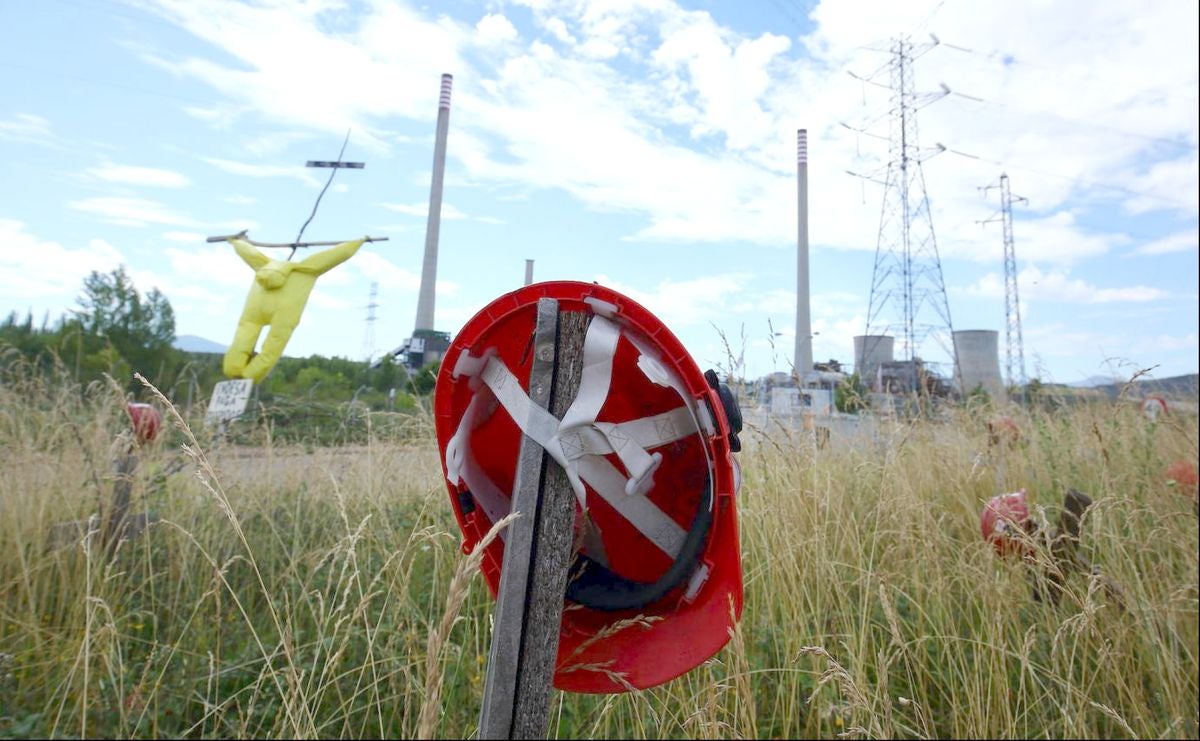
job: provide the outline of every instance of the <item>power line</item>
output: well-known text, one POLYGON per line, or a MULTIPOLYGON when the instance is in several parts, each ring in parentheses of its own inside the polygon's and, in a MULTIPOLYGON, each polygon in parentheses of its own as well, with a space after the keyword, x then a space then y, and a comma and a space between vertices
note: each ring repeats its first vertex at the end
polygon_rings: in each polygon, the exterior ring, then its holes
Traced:
POLYGON ((962 96, 984 105, 1000 108, 1012 112, 1032 116, 1046 116, 1053 117, 1072 124, 1083 126, 1123 136, 1176 147, 1187 150, 1194 151, 1200 150, 1200 146, 1183 140, 1138 133, 1090 120, 1080 119, 1064 115, 1056 111, 1044 110, 1033 110, 1014 106, 999 101, 967 96, 962 96))
POLYGON ((1018 164, 1007 163, 953 149, 947 148, 947 152, 962 157, 976 160, 1004 168, 1021 170, 1027 172, 1068 181, 1086 188, 1109 190, 1123 193, 1127 195, 1159 201, 1181 209, 1195 209, 1196 205, 1116 185, 1097 183, 1074 176, 1051 172, 1018 164))

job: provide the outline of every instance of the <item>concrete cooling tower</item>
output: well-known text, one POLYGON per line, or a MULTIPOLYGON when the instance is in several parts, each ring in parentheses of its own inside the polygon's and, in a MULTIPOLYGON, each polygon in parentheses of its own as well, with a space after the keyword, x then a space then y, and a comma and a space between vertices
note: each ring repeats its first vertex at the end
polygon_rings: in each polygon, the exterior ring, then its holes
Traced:
POLYGON ((893 362, 894 337, 885 335, 861 335, 853 337, 854 347, 854 367, 863 383, 870 389, 874 389, 878 369, 881 363, 893 362))
POLYGON ((965 395, 970 393, 977 387, 982 387, 993 399, 998 401, 1005 398, 1005 390, 1001 375, 998 354, 998 332, 994 330, 960 330, 953 333, 958 376, 961 381, 961 392, 965 395))

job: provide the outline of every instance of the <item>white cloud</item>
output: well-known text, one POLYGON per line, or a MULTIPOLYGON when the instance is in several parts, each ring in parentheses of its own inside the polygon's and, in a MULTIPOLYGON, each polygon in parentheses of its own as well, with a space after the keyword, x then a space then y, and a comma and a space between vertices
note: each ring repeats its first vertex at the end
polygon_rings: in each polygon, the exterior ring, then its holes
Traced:
POLYGON ((726 316, 730 312, 729 303, 741 297, 750 276, 746 274, 724 274, 684 280, 662 279, 651 289, 643 289, 610 278, 602 274, 595 279, 602 285, 629 296, 649 310, 670 327, 686 327, 709 322, 726 316))
POLYGON ((56 142, 51 132, 49 121, 42 116, 26 113, 15 113, 9 120, 0 120, 0 140, 5 140, 49 146, 55 146, 56 142))
POLYGON ((94 197, 72 201, 68 205, 73 209, 98 216, 106 222, 126 226, 142 227, 151 224, 157 224, 173 226, 195 226, 196 222, 188 216, 177 213, 158 202, 144 199, 124 197, 94 197))
MULTIPOLYGON (((247 106, 266 119, 293 127, 297 121, 316 131, 341 134, 352 127, 357 144, 376 150, 385 146, 365 120, 393 114, 426 120, 436 114, 437 82, 441 73, 465 68, 458 51, 473 36, 471 27, 442 16, 432 21, 405 4, 370 2, 352 26, 328 32, 325 3, 292 3, 253 5, 222 0, 153 0, 147 6, 167 20, 231 54, 237 61, 231 64, 200 58, 163 58, 146 55, 146 59, 180 76, 199 80, 222 92, 237 106, 247 106)), ((223 118, 218 110, 205 113, 218 122, 223 118)))
POLYGON ((562 19, 557 17, 548 17, 543 20, 542 25, 544 29, 560 42, 572 46, 578 43, 576 38, 569 31, 566 25, 562 19))
POLYGON ((83 280, 91 271, 109 272, 124 261, 122 253, 108 242, 98 239, 90 240, 86 247, 71 249, 56 242, 42 239, 29 232, 23 222, 11 219, 0 218, 0 292, 4 297, 35 301, 53 300, 55 305, 62 305, 64 296, 69 297, 79 290, 83 280))
MULTIPOLYGON (((1121 286, 1121 278, 1077 278, 1069 271, 1117 251, 1157 255, 1196 249, 1193 241, 1172 232, 1189 226, 1176 221, 1137 244, 1122 233, 1119 219, 1136 212, 1147 225, 1163 213, 1195 219, 1198 181, 1196 6, 1137 5, 1116 1, 1020 4, 823 0, 810 10, 815 28, 806 36, 744 33, 670 0, 608 0, 602 3, 528 1, 537 40, 514 38, 496 4, 484 24, 396 3, 367 2, 360 12, 339 14, 335 32, 321 3, 253 5, 212 1, 152 0, 159 14, 227 54, 151 60, 178 75, 204 83, 225 100, 208 113, 216 126, 239 120, 339 136, 351 125, 377 148, 426 139, 411 132, 431 130, 441 72, 456 74, 450 176, 501 199, 559 191, 623 226, 625 238, 652 242, 720 242, 790 248, 795 238, 795 129, 809 127, 810 234, 815 250, 875 250, 882 191, 845 174, 845 170, 870 171, 886 153, 886 143, 839 126, 886 113, 888 93, 848 78, 846 69, 865 74, 887 62, 887 56, 861 48, 908 30, 919 43, 929 31, 972 52, 936 47, 914 64, 917 90, 935 90, 939 81, 984 103, 952 95, 920 110, 920 143, 977 155, 977 160, 946 152, 921 164, 942 259, 1000 266, 1002 241, 999 225, 978 226, 999 207, 995 191, 978 192, 1007 171, 1014 191, 1030 199, 1014 209, 1018 264, 1040 283, 1022 282, 1023 300, 1144 304, 1167 295, 1150 285, 1121 286)), ((762 293, 753 276, 741 276, 738 290, 728 291, 728 277, 694 286, 718 291, 716 305, 740 317, 758 311, 788 316, 786 292, 762 293)), ((640 288, 697 326, 713 309, 673 292, 681 280, 640 288)), ((813 312, 821 336, 861 332, 866 297, 827 316, 813 312)), ((978 281, 967 295, 1002 295, 994 274, 978 281)), ((422 218, 425 204, 398 203, 389 209, 422 218)), ((886 114, 869 131, 887 135, 886 114)), ((444 218, 473 218, 449 207, 444 218)))
POLYGON ((1196 231, 1179 232, 1142 244, 1135 249, 1132 254, 1139 255, 1160 255, 1179 252, 1193 252, 1197 251, 1199 241, 1196 231))
POLYGON ((322 184, 302 166, 285 166, 245 163, 222 158, 208 157, 200 157, 203 161, 229 173, 255 178, 286 177, 298 180, 315 188, 319 188, 322 184))
POLYGON ((285 131, 283 132, 274 132, 253 138, 243 143, 244 150, 259 158, 275 156, 294 144, 312 139, 314 135, 310 132, 298 131, 285 131))
POLYGON ((356 307, 346 300, 326 290, 323 290, 319 285, 313 289, 309 299, 309 303, 319 309, 329 312, 347 312, 356 307))
POLYGON ((248 290, 253 277, 253 270, 240 259, 230 245, 223 243, 208 245, 201 239, 202 245, 189 249, 168 248, 164 251, 173 274, 186 277, 188 283, 213 285, 242 289, 237 294, 240 301, 244 291, 248 290))
MULTIPOLYGON (((490 216, 478 216, 468 215, 452 204, 444 201, 441 208, 441 217, 445 220, 468 220, 491 224, 502 224, 507 223, 502 219, 490 216)), ((426 218, 428 213, 428 203, 402 204, 381 203, 383 207, 398 213, 422 218, 426 218)))
POLYGON ((109 164, 87 170, 87 175, 109 182, 127 185, 168 188, 181 188, 190 185, 190 180, 182 174, 174 171, 156 168, 122 165, 109 164))
POLYGON ((494 14, 488 13, 476 25, 475 29, 477 42, 484 47, 515 41, 518 37, 518 32, 509 20, 502 14, 494 14))
MULTIPOLYGON (((423 203, 409 204, 396 204, 382 203, 383 207, 398 213, 425 218, 428 213, 428 204, 423 203)), ((441 209, 441 218, 448 220, 464 219, 466 215, 450 203, 443 202, 441 209)))
POLYGON ((199 58, 154 61, 181 75, 199 79, 271 121, 303 122, 313 130, 379 132, 378 123, 392 115, 426 122, 434 115, 438 74, 457 70, 453 156, 480 182, 565 190, 596 210, 641 215, 646 223, 629 236, 649 240, 743 240, 770 245, 789 245, 794 227, 794 130, 802 124, 810 128, 811 233, 816 247, 874 250, 880 192, 874 188, 864 200, 861 184, 843 171, 864 168, 883 145, 837 125, 886 108, 882 91, 860 108, 861 87, 844 74, 847 67, 866 73, 887 58, 861 49, 906 29, 931 30, 974 53, 942 47, 922 56, 914 69, 920 89, 935 89, 938 80, 987 101, 981 104, 952 96, 920 112, 922 144, 938 142, 983 158, 968 161, 947 153, 923 165, 944 257, 992 260, 1000 240, 974 223, 996 207, 976 192, 1005 169, 1042 216, 1017 227, 1029 260, 1067 263, 1104 253, 1112 238, 1088 234, 1065 216, 1064 204, 1079 199, 1137 209, 1196 199, 1195 157, 1167 157, 1159 150, 1162 141, 1197 142, 1196 60, 1176 50, 1195 47, 1194 9, 1140 8, 1114 0, 1077 6, 938 3, 931 0, 900 5, 882 0, 820 2, 810 13, 817 28, 800 40, 801 57, 787 38, 774 34, 746 35, 720 25, 705 11, 689 11, 668 0, 620 0, 604 3, 527 3, 546 40, 493 47, 516 32, 504 15, 489 14, 475 26, 393 4, 372 4, 333 34, 326 29, 320 5, 249 6, 235 2, 160 0, 153 5, 161 15, 238 58, 237 66, 199 58), (1124 188, 1158 197, 1142 202, 1118 188, 1102 187, 1116 172, 1124 188), (485 46, 488 66, 474 70, 464 59, 485 46))
POLYGON ((173 230, 162 233, 162 237, 168 241, 189 244, 205 243, 205 236, 194 232, 178 231, 173 230))
POLYGON ((1142 193, 1146 195, 1133 195, 1125 204, 1126 210, 1134 214, 1141 214, 1168 206, 1173 206, 1182 213, 1194 215, 1200 212, 1200 182, 1197 177, 1200 164, 1197 154, 1194 150, 1189 156, 1153 163, 1145 172, 1131 173, 1128 179, 1120 179, 1132 193, 1142 193))
POLYGON ((1197 349, 1198 343, 1197 334, 1193 332, 1183 335, 1170 335, 1162 334, 1140 337, 1136 342, 1137 349, 1147 351, 1169 351, 1192 350, 1197 349))
MULTIPOLYGON (((1155 301, 1170 297, 1167 293, 1159 289, 1143 285, 1115 288, 1100 288, 1082 279, 1072 279, 1066 270, 1045 272, 1034 266, 1018 271, 1018 289, 1022 304, 1037 301, 1088 304, 1095 304, 1155 301)), ((988 273, 963 291, 968 295, 992 298, 1004 298, 1005 292, 1003 276, 997 273, 988 273)))

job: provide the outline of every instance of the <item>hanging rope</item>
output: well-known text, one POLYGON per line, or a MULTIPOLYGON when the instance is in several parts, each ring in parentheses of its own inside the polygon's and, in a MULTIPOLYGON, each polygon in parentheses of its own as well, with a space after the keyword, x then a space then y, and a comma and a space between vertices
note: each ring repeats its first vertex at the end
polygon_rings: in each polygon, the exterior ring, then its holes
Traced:
MULTIPOLYGON (((302 226, 294 242, 298 245, 305 230, 315 216, 320 202, 323 196, 330 185, 336 174, 338 167, 333 167, 329 178, 317 197, 311 212, 308 218, 302 226)), ((348 129, 346 136, 336 161, 340 162, 347 146, 350 134, 350 129, 348 129)), ((293 246, 287 260, 291 260, 295 253, 297 246, 293 246)))

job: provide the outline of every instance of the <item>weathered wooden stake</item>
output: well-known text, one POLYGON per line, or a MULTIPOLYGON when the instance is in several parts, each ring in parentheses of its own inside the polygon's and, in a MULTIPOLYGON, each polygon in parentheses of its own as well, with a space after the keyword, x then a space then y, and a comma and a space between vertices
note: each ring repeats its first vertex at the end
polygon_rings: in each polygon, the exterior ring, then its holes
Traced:
POLYGON ((133 482, 138 464, 138 458, 134 443, 129 441, 113 462, 113 479, 111 500, 107 507, 101 504, 99 513, 88 519, 55 523, 51 525, 47 540, 47 549, 55 549, 76 543, 96 527, 101 545, 109 559, 113 556, 120 541, 137 537, 150 525, 158 520, 158 516, 148 513, 129 514, 133 482))
MULTIPOLYGON (((547 729, 550 697, 573 541, 574 495, 563 469, 551 460, 537 443, 525 435, 521 443, 512 508, 524 515, 509 526, 494 618, 492 643, 485 681, 478 737, 482 739, 545 738, 547 729)), ((582 372, 582 346, 591 314, 582 311, 559 314, 557 301, 545 298, 538 301, 529 389, 530 401, 561 418, 577 394, 582 372)))
POLYGON ((126 515, 129 507, 134 473, 138 464, 138 460, 134 448, 134 443, 130 442, 116 460, 114 467, 114 478, 111 505, 104 527, 103 541, 106 551, 111 555, 123 534, 126 523, 126 515))

